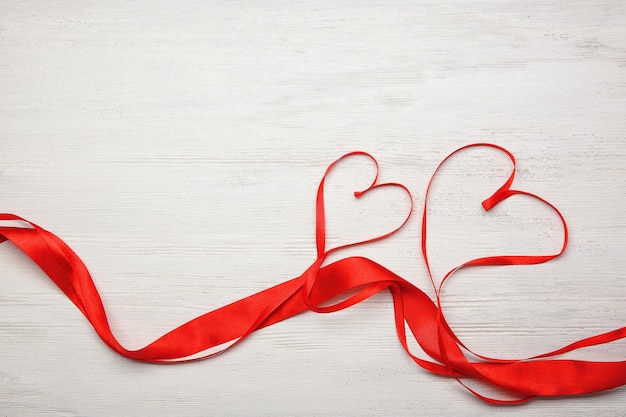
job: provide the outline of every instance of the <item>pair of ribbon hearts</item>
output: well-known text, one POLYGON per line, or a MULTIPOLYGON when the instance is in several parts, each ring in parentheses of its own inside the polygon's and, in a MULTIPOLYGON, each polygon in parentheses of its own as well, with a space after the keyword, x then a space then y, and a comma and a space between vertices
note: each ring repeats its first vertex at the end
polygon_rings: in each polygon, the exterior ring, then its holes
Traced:
POLYGON ((557 257, 566 249, 568 238, 566 221, 556 207, 537 195, 511 188, 515 174, 515 158, 509 151, 497 145, 480 143, 465 146, 453 152, 438 165, 427 187, 422 220, 421 250, 435 294, 434 302, 425 292, 381 265, 367 258, 354 256, 324 265, 329 255, 346 248, 381 240, 397 232, 407 223, 413 209, 411 193, 404 185, 397 183, 378 183, 378 163, 370 154, 356 151, 345 155, 329 165, 319 185, 316 201, 316 236, 317 258, 302 275, 202 315, 174 329, 143 348, 130 351, 121 345, 111 331, 100 295, 85 265, 67 244, 55 235, 27 220, 13 214, 0 214, 0 221, 20 221, 26 226, 0 226, 0 243, 9 240, 34 261, 82 312, 99 336, 111 349, 131 359, 155 363, 166 363, 194 361, 214 356, 239 343, 255 330, 271 325, 307 310, 323 313, 329 313, 349 307, 383 290, 388 290, 392 294, 396 331, 402 347, 417 364, 430 372, 453 377, 479 399, 496 404, 517 404, 539 396, 576 395, 606 390, 626 384, 626 361, 608 362, 550 359, 555 356, 582 348, 606 343, 626 337, 626 327, 578 341, 555 351, 524 359, 499 359, 482 356, 468 349, 457 337, 446 321, 441 307, 441 289, 451 275, 463 268, 479 266, 525 265, 544 263, 557 257), (428 259, 427 242, 427 205, 433 179, 443 164, 459 152, 471 147, 494 148, 506 154, 514 166, 506 182, 482 204, 486 211, 514 195, 530 197, 550 207, 559 217, 563 226, 563 243, 559 253, 548 255, 507 255, 476 258, 453 268, 436 284, 428 259), (391 231, 376 237, 326 249, 326 216, 324 202, 326 178, 339 161, 355 155, 367 156, 375 163, 375 177, 367 189, 354 193, 357 198, 376 189, 399 188, 409 196, 410 210, 400 225, 391 231), (495 399, 481 394, 466 384, 466 378, 474 378, 510 392, 515 399, 495 399), (409 333, 431 359, 425 360, 412 353, 408 341, 409 333))

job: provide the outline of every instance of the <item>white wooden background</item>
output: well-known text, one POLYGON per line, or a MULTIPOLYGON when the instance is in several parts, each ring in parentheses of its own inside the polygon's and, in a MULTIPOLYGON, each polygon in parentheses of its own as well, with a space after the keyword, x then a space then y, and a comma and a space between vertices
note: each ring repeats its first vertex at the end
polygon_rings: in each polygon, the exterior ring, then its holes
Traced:
MULTIPOLYGON (((382 180, 402 182, 413 190, 417 211, 405 230, 387 241, 345 252, 369 256, 425 289, 429 288, 419 250, 419 221, 426 182, 438 162, 453 149, 471 142, 488 141, 508 147, 520 160, 516 187, 541 194, 562 209, 571 229, 571 244, 564 257, 542 266, 481 269, 460 274, 447 287, 443 300, 451 323, 466 344, 483 354, 510 357, 527 356, 554 349, 580 338, 625 325, 626 213, 626 5, 621 1, 307 1, 168 2, 164 1, 1 1, 0 6, 0 212, 17 213, 60 235, 83 257, 102 293, 115 332, 127 347, 140 347, 187 319, 300 274, 315 259, 313 196, 327 164, 349 150, 367 150, 380 159, 382 180)), ((598 395, 534 401, 522 407, 500 408, 482 404, 453 381, 423 372, 403 353, 394 333, 390 297, 385 293, 331 316, 308 313, 259 332, 233 350, 212 360, 179 366, 145 365, 117 356, 99 340, 79 312, 43 274, 10 244, 0 245, 0 416, 251 415, 396 415, 626 415, 625 388, 598 395)), ((548 253, 559 249, 561 228, 552 212, 528 199, 512 199, 486 214, 478 204, 502 183, 510 165, 496 152, 476 150, 460 155, 444 170, 433 191, 430 232, 433 264, 438 274, 470 257, 500 253, 548 253)), ((349 193, 365 184, 372 171, 366 160, 356 158, 341 165, 328 181, 331 242, 345 242, 393 227, 403 215, 408 201, 396 191, 355 201, 349 193)), ((583 358, 625 360, 625 342, 577 354, 583 358)))

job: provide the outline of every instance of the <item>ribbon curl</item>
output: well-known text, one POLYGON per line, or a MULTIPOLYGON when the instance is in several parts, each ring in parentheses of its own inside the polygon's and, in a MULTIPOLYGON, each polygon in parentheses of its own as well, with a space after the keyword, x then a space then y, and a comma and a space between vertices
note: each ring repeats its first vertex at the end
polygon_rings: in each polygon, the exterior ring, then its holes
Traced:
POLYGON ((558 355, 586 347, 608 343, 626 337, 626 327, 583 339, 551 352, 525 359, 505 360, 483 356, 469 350, 459 339, 446 321, 442 308, 441 295, 444 284, 460 269, 478 266, 529 265, 547 262, 561 255, 567 247, 568 235, 565 219, 556 207, 544 199, 529 192, 512 189, 516 165, 515 157, 504 148, 493 144, 477 143, 459 148, 444 159, 435 170, 427 187, 422 220, 421 250, 436 297, 434 301, 423 291, 378 263, 363 257, 349 257, 324 266, 327 256, 342 249, 383 239, 397 232, 407 223, 413 209, 411 193, 404 185, 397 183, 378 183, 378 162, 365 152, 351 152, 333 162, 327 169, 319 185, 316 200, 316 234, 317 258, 302 275, 202 315, 177 327, 141 349, 129 350, 122 346, 112 333, 100 295, 86 267, 78 256, 63 240, 32 222, 12 214, 0 214, 0 221, 22 221, 26 227, 0 226, 0 243, 8 240, 34 261, 79 309, 91 324, 98 335, 112 350, 126 357, 143 362, 162 363, 194 361, 214 356, 241 342, 254 331, 271 325, 308 310, 320 313, 329 313, 347 308, 383 290, 388 290, 392 295, 396 331, 401 345, 414 362, 432 373, 453 377, 476 397, 493 404, 518 404, 539 396, 554 396, 586 394, 615 388, 626 384, 626 361, 602 362, 552 359, 558 355), (558 215, 563 227, 563 243, 559 253, 546 255, 508 255, 484 257, 470 260, 450 270, 437 285, 429 264, 427 246, 427 204, 433 180, 442 166, 456 154, 468 148, 481 146, 493 148, 506 154, 512 163, 512 170, 506 182, 491 196, 482 203, 485 210, 489 210, 504 200, 517 195, 533 198, 548 206, 558 215), (326 250, 324 187, 327 175, 340 160, 355 155, 367 156, 376 166, 376 175, 369 188, 354 193, 357 198, 378 187, 396 187, 407 193, 412 202, 405 220, 395 229, 380 236, 326 250), (461 378, 473 378, 506 390, 517 396, 515 400, 496 399, 481 394, 464 383, 461 378), (407 324, 410 335, 431 359, 422 359, 411 352, 408 345, 407 324), (326 303, 345 294, 352 295, 330 306, 326 303), (480 360, 469 360, 469 353, 480 360))

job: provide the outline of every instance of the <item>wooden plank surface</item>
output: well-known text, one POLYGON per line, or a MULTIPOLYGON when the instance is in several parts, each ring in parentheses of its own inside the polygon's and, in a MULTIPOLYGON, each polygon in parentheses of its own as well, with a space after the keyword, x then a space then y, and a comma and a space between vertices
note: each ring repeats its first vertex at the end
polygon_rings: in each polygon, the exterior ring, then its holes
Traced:
MULTIPOLYGON (((371 152, 381 163, 381 180, 402 182, 412 190, 417 212, 402 232, 386 241, 342 252, 371 257, 426 290, 429 281, 419 252, 420 218, 426 184, 438 162, 454 149, 470 142, 492 141, 513 151, 520 164, 515 187, 537 193, 559 206, 568 221, 572 238, 565 256, 542 266, 483 269, 459 274, 447 287, 443 300, 451 324, 468 346, 485 355, 523 357, 554 349, 579 338, 625 325, 626 211, 626 6, 620 1, 558 1, 316 2, 14 1, 0 1, 0 212, 17 213, 60 235, 85 260, 102 294, 116 334, 127 347, 140 347, 187 319, 302 273, 314 259, 314 195, 326 165, 349 150, 371 152)), ((113 353, 97 338, 77 309, 15 248, 6 243, 0 249, 0 415, 40 416, 127 415, 515 415, 626 415, 626 390, 618 389, 600 395, 536 401, 521 407, 500 409, 480 403, 454 381, 430 375, 415 366, 402 351, 394 332, 390 297, 385 293, 333 315, 305 314, 262 331, 232 351, 208 361, 178 366, 136 364, 113 353)), ((558 250, 562 231, 553 213, 532 201, 516 198, 485 214, 478 204, 501 184, 510 167, 503 156, 489 150, 471 150, 451 162, 436 181, 430 206, 430 249, 436 276, 464 260, 493 253, 548 253, 558 250)), ((349 193, 369 182, 373 167, 357 157, 341 165, 328 181, 329 238, 334 245, 386 231, 401 221, 409 202, 401 193, 393 191, 355 201, 349 193)), ((625 342, 577 354, 583 358, 624 360, 625 342)))

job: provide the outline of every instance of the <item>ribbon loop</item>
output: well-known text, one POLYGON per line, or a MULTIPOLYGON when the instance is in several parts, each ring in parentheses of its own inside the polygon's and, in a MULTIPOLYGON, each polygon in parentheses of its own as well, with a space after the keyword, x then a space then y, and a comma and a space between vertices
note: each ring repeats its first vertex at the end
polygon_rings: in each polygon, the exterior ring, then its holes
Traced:
POLYGON ((379 169, 378 161, 371 155, 365 152, 359 151, 355 151, 346 154, 336 160, 330 164, 322 178, 318 187, 316 202, 316 236, 317 252, 318 258, 325 258, 332 253, 348 248, 378 241, 387 238, 400 230, 409 220, 413 210, 413 202, 411 193, 407 187, 398 183, 378 183, 379 169), (406 216, 399 226, 388 232, 381 235, 355 242, 345 244, 326 250, 326 230, 325 187, 327 178, 330 173, 337 164, 346 159, 354 156, 365 156, 373 162, 375 167, 375 173, 374 178, 370 185, 362 190, 355 191, 353 194, 355 198, 360 198, 374 190, 389 187, 401 189, 407 195, 410 205, 406 216))

